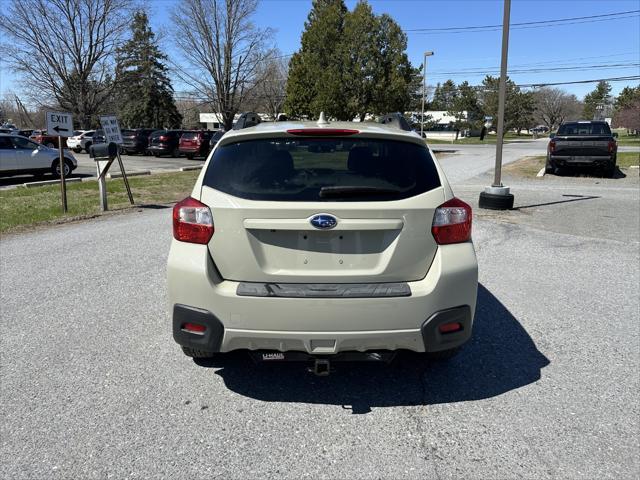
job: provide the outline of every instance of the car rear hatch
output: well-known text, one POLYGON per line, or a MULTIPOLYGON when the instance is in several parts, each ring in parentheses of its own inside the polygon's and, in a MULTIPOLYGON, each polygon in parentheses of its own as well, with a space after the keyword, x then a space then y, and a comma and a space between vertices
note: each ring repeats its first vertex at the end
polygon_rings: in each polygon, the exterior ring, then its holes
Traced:
POLYGON ((438 172, 426 147, 417 143, 355 136, 351 138, 271 138, 228 143, 218 147, 205 175, 200 200, 210 207, 214 218, 215 232, 209 244, 209 251, 224 279, 249 282, 322 283, 370 283, 416 281, 426 275, 438 247, 430 231, 434 211, 445 199, 438 172))
POLYGON ((200 148, 201 140, 201 134, 197 132, 185 132, 180 138, 179 148, 182 150, 192 151, 196 151, 200 148))
POLYGON ((156 147, 161 148, 167 145, 169 138, 167 132, 160 131, 162 132, 156 132, 151 135, 149 143, 149 147, 156 147))
POLYGON ((123 130, 122 132, 123 146, 128 147, 135 147, 137 142, 137 134, 135 130, 123 130))

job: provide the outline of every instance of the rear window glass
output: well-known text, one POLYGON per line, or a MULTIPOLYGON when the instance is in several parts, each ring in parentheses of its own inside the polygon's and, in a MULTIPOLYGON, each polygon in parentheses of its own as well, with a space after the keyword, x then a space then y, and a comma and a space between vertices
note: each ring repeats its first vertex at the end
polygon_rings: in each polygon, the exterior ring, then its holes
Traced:
POLYGON ((558 130, 557 135, 610 135, 611 131, 607 123, 579 123, 569 123, 561 125, 558 130))
POLYGON ((194 132, 188 132, 183 134, 182 134, 181 138, 185 140, 193 140, 197 138, 198 136, 198 134, 194 132))
POLYGON ((287 138, 252 140, 227 144, 217 148, 204 178, 204 185, 241 198, 256 200, 295 201, 378 201, 408 198, 431 190, 440 186, 440 179, 427 147, 405 142, 374 139, 287 138))

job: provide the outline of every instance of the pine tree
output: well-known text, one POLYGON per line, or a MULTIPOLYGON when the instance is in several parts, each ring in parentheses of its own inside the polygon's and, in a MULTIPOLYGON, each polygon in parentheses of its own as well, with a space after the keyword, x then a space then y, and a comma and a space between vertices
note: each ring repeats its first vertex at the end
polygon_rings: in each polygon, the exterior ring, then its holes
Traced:
POLYGON ((343 0, 314 0, 302 35, 300 51, 293 55, 289 67, 289 76, 287 82, 287 97, 284 109, 294 117, 304 116, 315 119, 322 110, 327 116, 347 120, 349 115, 343 80, 343 73, 341 43, 345 17, 347 10, 343 0))
POLYGON ((438 83, 435 89, 433 98, 430 103, 429 110, 449 111, 453 109, 455 104, 455 101, 458 95, 458 90, 453 80, 449 79, 442 84, 438 83))
POLYGON ((160 50, 155 39, 155 35, 150 28, 146 13, 139 11, 134 14, 134 18, 131 26, 132 36, 117 52, 117 81, 121 85, 119 99, 119 115, 122 125, 131 128, 147 127, 156 128, 171 128, 180 126, 182 118, 176 107, 173 97, 173 89, 164 62, 167 58, 160 50))
POLYGON ((348 12, 342 0, 314 0, 302 37, 302 47, 293 57, 290 64, 285 109, 290 115, 314 118, 322 111, 339 120, 351 120, 356 116, 364 121, 366 115, 408 110, 412 101, 411 97, 415 72, 406 54, 407 37, 395 21, 388 15, 375 16, 368 2, 360 1, 352 12, 348 12))
POLYGON ((584 103, 583 117, 587 120, 590 120, 594 118, 598 105, 604 105, 607 103, 609 95, 611 91, 611 85, 605 81, 600 81, 594 90, 585 96, 584 103))

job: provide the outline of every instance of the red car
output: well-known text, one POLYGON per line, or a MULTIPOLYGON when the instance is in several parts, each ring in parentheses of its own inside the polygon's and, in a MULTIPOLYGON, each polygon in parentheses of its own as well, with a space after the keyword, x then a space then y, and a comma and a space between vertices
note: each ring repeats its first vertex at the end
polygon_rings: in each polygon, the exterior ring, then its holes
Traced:
POLYGON ((206 157, 209 152, 209 144, 211 138, 215 132, 211 131, 194 131, 192 132, 184 132, 180 138, 179 147, 180 153, 185 155, 188 159, 192 159, 197 156, 206 157))
MULTIPOLYGON (((42 144, 48 147, 53 148, 58 148, 58 136, 48 135, 46 130, 34 130, 32 134, 29 138, 34 141, 42 144)), ((66 138, 61 136, 62 140, 62 144, 63 148, 67 148, 66 138)), ((76 135, 76 132, 73 133, 76 135)))

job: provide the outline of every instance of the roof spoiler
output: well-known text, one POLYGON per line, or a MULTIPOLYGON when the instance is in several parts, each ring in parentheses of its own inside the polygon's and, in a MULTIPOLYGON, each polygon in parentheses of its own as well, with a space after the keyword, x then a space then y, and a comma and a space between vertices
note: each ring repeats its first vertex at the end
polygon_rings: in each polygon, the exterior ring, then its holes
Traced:
POLYGON ((411 126, 405 118, 400 112, 394 112, 392 113, 388 113, 379 119, 379 123, 391 125, 399 129, 406 131, 411 131, 411 126))
POLYGON ((232 130, 238 130, 251 127, 258 125, 262 121, 259 115, 253 112, 243 112, 240 116, 234 125, 232 130))

